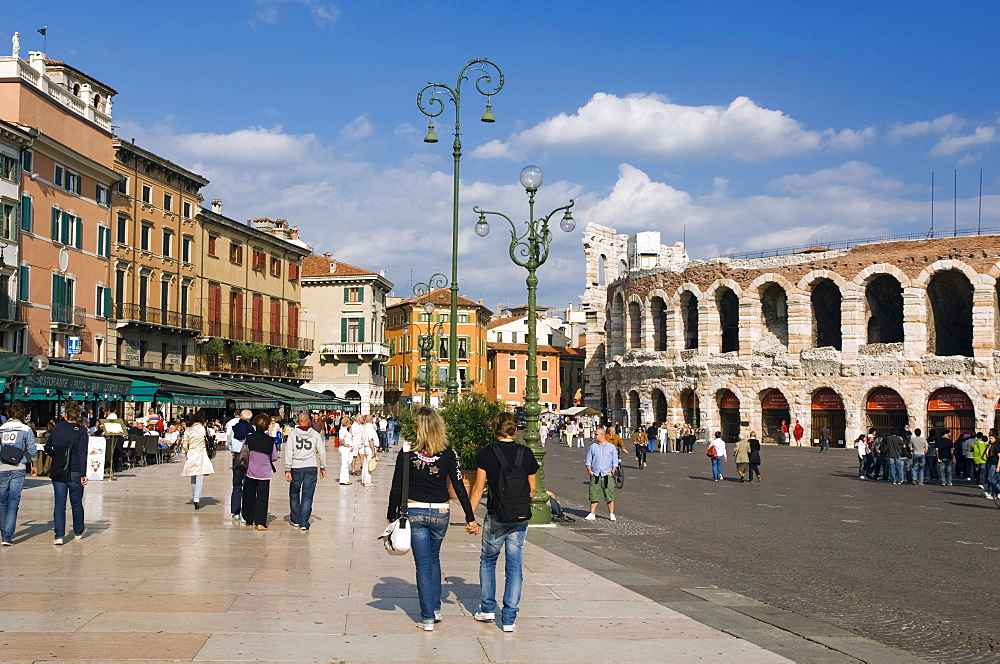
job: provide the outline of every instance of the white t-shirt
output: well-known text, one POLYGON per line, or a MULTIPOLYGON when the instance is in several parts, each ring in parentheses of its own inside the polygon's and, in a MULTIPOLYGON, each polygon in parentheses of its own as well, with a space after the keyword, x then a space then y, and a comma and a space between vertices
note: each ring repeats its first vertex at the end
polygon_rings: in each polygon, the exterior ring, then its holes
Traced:
POLYGON ((363 434, 360 445, 360 455, 368 455, 372 453, 372 448, 378 445, 378 435, 375 425, 371 423, 367 423, 363 425, 363 434))

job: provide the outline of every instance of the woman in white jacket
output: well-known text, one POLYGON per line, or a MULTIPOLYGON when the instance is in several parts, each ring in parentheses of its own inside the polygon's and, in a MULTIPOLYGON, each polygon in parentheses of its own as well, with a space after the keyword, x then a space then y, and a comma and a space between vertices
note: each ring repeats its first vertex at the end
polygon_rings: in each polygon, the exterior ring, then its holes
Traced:
POLYGON ((350 472, 352 456, 352 436, 350 431, 351 423, 351 419, 346 416, 341 419, 341 425, 339 431, 339 450, 341 457, 341 464, 339 478, 340 485, 351 485, 350 472))
POLYGON ((214 467, 208 456, 206 445, 206 420, 203 410, 199 409, 191 416, 187 420, 182 442, 182 447, 186 457, 181 476, 191 477, 192 500, 196 511, 200 509, 200 505, 204 476, 214 473, 214 467))

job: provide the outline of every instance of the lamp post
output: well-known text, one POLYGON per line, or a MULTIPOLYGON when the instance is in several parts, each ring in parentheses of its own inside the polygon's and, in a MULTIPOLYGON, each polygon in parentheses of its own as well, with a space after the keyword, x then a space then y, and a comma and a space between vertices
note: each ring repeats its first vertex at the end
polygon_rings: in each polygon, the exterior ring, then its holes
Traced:
POLYGON ((480 121, 487 123, 495 122, 491 104, 491 96, 499 92, 504 83, 502 71, 492 62, 486 59, 475 59, 467 63, 460 71, 455 86, 451 87, 444 83, 429 83, 420 90, 417 96, 417 108, 429 118, 428 129, 424 142, 435 143, 439 141, 434 131, 434 118, 442 114, 445 108, 441 95, 453 103, 455 112, 453 152, 453 201, 451 291, 449 325, 447 399, 451 400, 457 397, 459 388, 457 363, 458 311, 459 181, 461 151, 460 130, 461 83, 467 79, 470 72, 481 72, 476 78, 475 90, 487 98, 486 109, 480 121), (428 96, 425 104, 423 99, 426 92, 428 96))
POLYGON ((545 489, 543 459, 546 452, 539 444, 539 418, 540 412, 537 369, 537 338, 536 293, 538 281, 535 272, 547 260, 552 236, 549 226, 550 219, 558 212, 564 213, 558 225, 565 233, 575 230, 576 224, 570 211, 574 204, 572 198, 569 204, 555 209, 539 219, 534 217, 534 197, 543 180, 541 169, 534 165, 523 168, 519 179, 528 196, 529 208, 529 217, 524 230, 520 232, 511 218, 502 213, 473 208, 479 217, 474 230, 478 236, 484 237, 490 232, 486 217, 491 214, 501 217, 509 223, 511 235, 509 254, 512 261, 528 271, 526 280, 528 300, 527 376, 524 395, 525 429, 524 440, 539 463, 535 495, 533 499, 531 524, 546 524, 551 522, 551 511, 545 489))
POLYGON ((426 295, 427 299, 423 302, 422 307, 427 323, 425 335, 418 335, 418 345, 420 359, 425 361, 425 392, 424 405, 430 405, 431 389, 433 383, 432 362, 434 346, 443 334, 443 326, 439 321, 436 325, 433 321, 433 313, 437 307, 430 299, 433 291, 443 288, 449 283, 446 276, 440 273, 435 273, 425 282, 417 282, 411 290, 417 299, 426 295))

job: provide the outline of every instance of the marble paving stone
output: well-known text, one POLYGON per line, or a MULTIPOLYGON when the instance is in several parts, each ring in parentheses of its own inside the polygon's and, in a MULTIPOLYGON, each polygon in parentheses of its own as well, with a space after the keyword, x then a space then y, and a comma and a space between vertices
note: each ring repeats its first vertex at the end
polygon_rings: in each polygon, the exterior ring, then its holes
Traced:
POLYGON ((73 632, 85 625, 100 613, 96 610, 68 610, 59 612, 39 610, 8 610, 0 597, 0 606, 5 610, 0 610, 0 632, 73 632))
POLYGON ((444 637, 440 634, 419 632, 414 627, 411 635, 397 635, 390 639, 377 636, 296 635, 217 634, 210 637, 195 659, 202 660, 236 659, 246 661, 276 660, 317 661, 367 661, 390 662, 404 661, 483 662, 488 661, 478 639, 470 637, 444 637))
MULTIPOLYGON (((286 595, 293 593, 299 596, 306 596, 316 591, 314 583, 294 581, 278 582, 267 582, 231 581, 223 579, 208 578, 203 580, 195 579, 176 580, 168 579, 159 579, 142 582, 135 592, 155 594, 199 595, 203 593, 215 593, 256 596, 271 595, 286 595)), ((340 597, 348 597, 349 584, 347 581, 323 581, 323 592, 325 596, 340 597)))
POLYGON ((688 620, 684 615, 652 602, 591 600, 558 600, 527 600, 520 602, 518 617, 581 617, 590 616, 595 619, 606 618, 655 618, 665 620, 688 620))
POLYGON ((598 640, 583 638, 572 639, 539 637, 530 639, 520 638, 517 633, 479 639, 491 662, 576 662, 601 660, 608 661, 636 661, 681 662, 699 661, 716 662, 731 661, 746 664, 787 662, 791 661, 742 640, 730 637, 694 639, 633 639, 607 638, 598 640))
POLYGON ((253 613, 183 612, 164 613, 150 612, 110 612, 102 613, 81 628, 80 632, 124 632, 157 633, 162 632, 183 634, 189 632, 194 625, 200 630, 216 633, 235 633, 246 632, 284 634, 345 634, 346 615, 342 613, 322 614, 304 620, 301 616, 257 611, 253 613))
POLYGON ((192 660, 208 639, 206 634, 160 634, 150 633, 129 635, 129 639, 123 639, 119 633, 77 633, 64 633, 55 639, 51 633, 0 633, 0 652, 5 660, 69 660, 73 661, 90 660, 102 661, 155 660, 192 660))
POLYGON ((237 596, 232 594, 200 595, 196 596, 180 595, 103 594, 41 593, 10 593, 3 596, 2 603, 5 610, 50 610, 57 611, 78 609, 85 610, 90 609, 104 611, 118 610, 159 612, 182 611, 227 611, 234 602, 237 596))

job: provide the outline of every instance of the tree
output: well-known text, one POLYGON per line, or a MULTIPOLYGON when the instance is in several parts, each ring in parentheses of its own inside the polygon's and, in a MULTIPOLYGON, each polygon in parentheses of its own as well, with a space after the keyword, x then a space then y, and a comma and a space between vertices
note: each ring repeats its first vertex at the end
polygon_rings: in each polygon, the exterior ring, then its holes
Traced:
POLYGON ((221 339, 217 337, 212 337, 202 345, 202 351, 204 355, 217 357, 223 354, 225 347, 225 342, 221 339))

